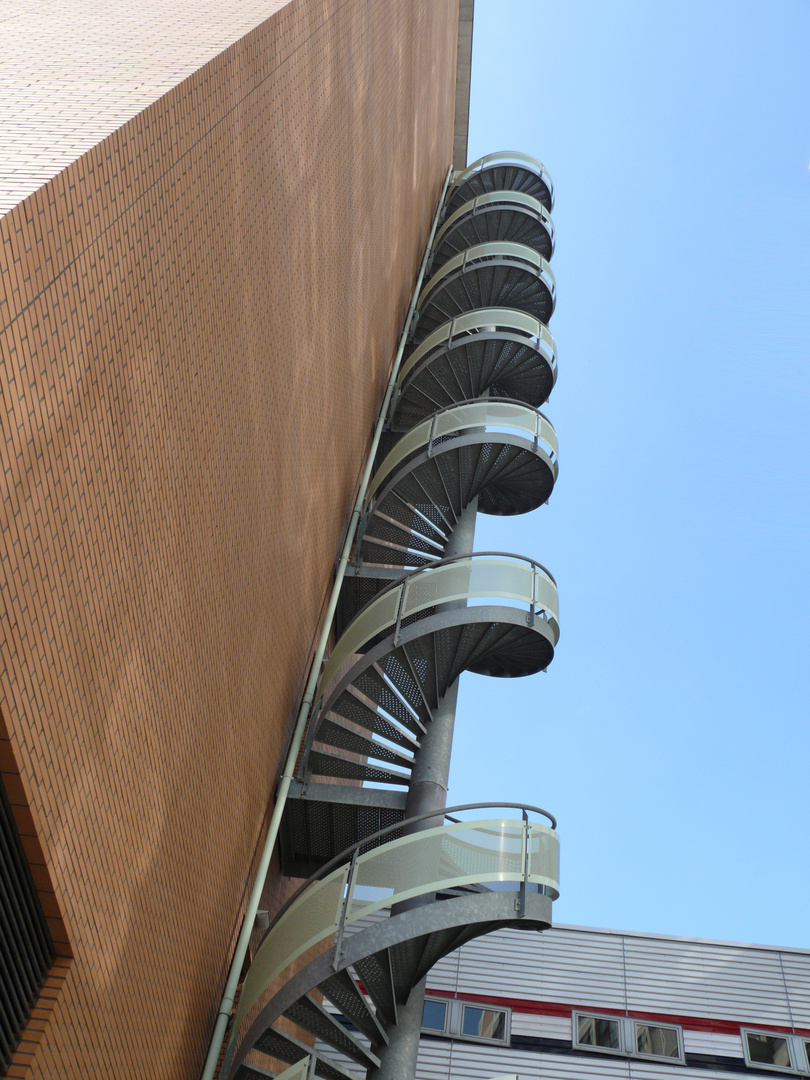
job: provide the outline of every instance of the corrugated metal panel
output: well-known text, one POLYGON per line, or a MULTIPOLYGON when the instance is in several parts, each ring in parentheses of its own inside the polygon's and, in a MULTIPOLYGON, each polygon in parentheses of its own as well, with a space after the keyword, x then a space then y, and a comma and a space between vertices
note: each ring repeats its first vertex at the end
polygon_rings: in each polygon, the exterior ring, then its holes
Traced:
POLYGON ((432 968, 428 976, 428 987, 446 993, 454 993, 458 988, 458 975, 461 950, 457 950, 441 960, 432 968))
POLYGON ((533 1037, 561 1039, 571 1043, 572 1037, 572 1024, 570 1018, 543 1016, 535 1014, 520 1013, 515 1011, 512 1014, 512 1022, 511 1029, 514 1034, 533 1037))
POLYGON ((605 1007, 624 1008, 624 995, 621 940, 613 937, 567 931, 551 931, 538 935, 525 931, 504 930, 469 943, 460 950, 459 989, 466 992, 563 1002, 597 1004, 605 1007))
POLYGON ((486 1080, 504 1073, 517 1073, 521 1080, 728 1080, 728 1073, 718 1070, 695 1069, 619 1059, 560 1056, 517 1052, 493 1046, 456 1042, 423 1041, 420 1048, 416 1080, 486 1080))
POLYGON ((691 1077, 697 1080, 730 1080, 728 1071, 715 1070, 693 1069, 675 1066, 666 1066, 644 1062, 632 1061, 630 1065, 629 1080, 686 1080, 691 1077))
POLYGON ((802 1027, 810 1027, 810 955, 805 955, 785 952, 781 954, 789 998, 795 1025, 802 1027))
POLYGON ((697 1032, 684 1029, 684 1048, 687 1054, 691 1053, 700 1054, 712 1054, 731 1057, 744 1058, 740 1035, 728 1035, 709 1032, 697 1032))
MULTIPOLYGON (((500 931, 465 945, 457 955, 459 992, 565 1003, 590 1007, 668 1013, 775 1026, 790 1025, 790 1012, 777 950, 661 938, 554 929, 540 935, 514 930, 500 931), (627 997, 625 1001, 625 956, 627 997)), ((786 953, 783 960, 795 1024, 810 1025, 810 954, 786 953)), ((436 985, 447 991, 453 990, 451 968, 446 965, 436 985)))
POLYGON ((632 1010, 648 1010, 776 1024, 789 1023, 787 1002, 778 954, 767 951, 648 938, 626 938, 628 1008, 632 1010))

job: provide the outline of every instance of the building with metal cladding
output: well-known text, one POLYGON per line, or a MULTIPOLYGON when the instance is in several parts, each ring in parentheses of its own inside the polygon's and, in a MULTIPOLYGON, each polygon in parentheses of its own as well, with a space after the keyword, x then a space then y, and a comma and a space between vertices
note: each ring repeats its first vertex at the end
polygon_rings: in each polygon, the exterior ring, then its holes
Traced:
POLYGON ((539 935, 524 935, 508 929, 471 942, 437 964, 430 973, 417 1080, 482 1079, 496 1074, 552 1080, 713 1080, 809 1075, 810 1067, 810 951, 560 926, 539 935))

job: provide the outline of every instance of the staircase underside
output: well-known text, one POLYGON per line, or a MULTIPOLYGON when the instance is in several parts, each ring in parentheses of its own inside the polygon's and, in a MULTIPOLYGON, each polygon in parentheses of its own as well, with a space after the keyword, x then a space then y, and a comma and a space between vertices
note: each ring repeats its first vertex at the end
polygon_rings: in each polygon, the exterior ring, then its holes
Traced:
MULTIPOLYGON (((281 1060, 292 1064, 311 1049, 273 1026, 282 1015, 334 1045, 339 1035, 326 1027, 319 1013, 309 1007, 312 992, 319 991, 371 1042, 371 1053, 386 1040, 378 1025, 396 1023, 398 1008, 405 1004, 411 991, 439 959, 467 942, 496 929, 515 928, 539 931, 551 926, 551 897, 530 890, 525 896, 525 917, 517 918, 520 895, 516 887, 505 891, 474 892, 435 901, 363 927, 343 940, 339 956, 334 944, 291 977, 268 1001, 227 1060, 223 1076, 232 1077, 251 1048, 266 1052, 281 1060)), ((320 1055, 315 1074, 328 1080, 348 1075, 328 1059, 320 1055)), ((369 1052, 364 1043, 363 1050, 354 1047, 352 1053, 362 1074, 361 1054, 369 1052)))

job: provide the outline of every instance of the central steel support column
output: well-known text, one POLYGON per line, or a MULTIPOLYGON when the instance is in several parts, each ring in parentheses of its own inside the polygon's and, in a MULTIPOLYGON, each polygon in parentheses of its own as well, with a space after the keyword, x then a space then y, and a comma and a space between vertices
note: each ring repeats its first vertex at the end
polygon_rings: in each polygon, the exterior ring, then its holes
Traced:
MULTIPOLYGON (((405 833, 414 833, 443 824, 447 795, 458 687, 458 679, 449 688, 434 711, 432 720, 415 753, 405 810, 405 818, 436 810, 437 816, 414 824, 405 833)), ((368 1080, 414 1080, 420 1039, 426 979, 413 988, 405 1005, 398 1007, 398 1023, 387 1030, 390 1044, 375 1048, 380 1060, 380 1066, 368 1072, 368 1080)), ((471 553, 473 549, 477 504, 477 497, 460 516, 444 553, 445 557, 471 553)), ((393 905, 392 916, 432 901, 432 896, 425 896, 393 905)), ((465 606, 464 600, 441 605, 440 609, 465 606)))

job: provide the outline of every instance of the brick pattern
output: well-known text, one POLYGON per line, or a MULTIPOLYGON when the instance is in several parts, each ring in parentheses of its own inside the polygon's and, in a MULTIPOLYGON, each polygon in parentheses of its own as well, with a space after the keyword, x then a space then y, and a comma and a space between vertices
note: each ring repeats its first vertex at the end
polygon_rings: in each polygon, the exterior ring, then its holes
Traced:
POLYGON ((5 213, 72 162, 290 1, 282 0, 194 0, 84 0, 3 0, 0 17, 0 214, 5 213))
POLYGON ((201 1068, 256 848, 306 670, 341 536, 452 147, 457 0, 293 0, 135 116, 0 219, 0 386, 2 390, 2 665, 0 696, 10 744, 73 955, 26 1076, 187 1080, 201 1068))

